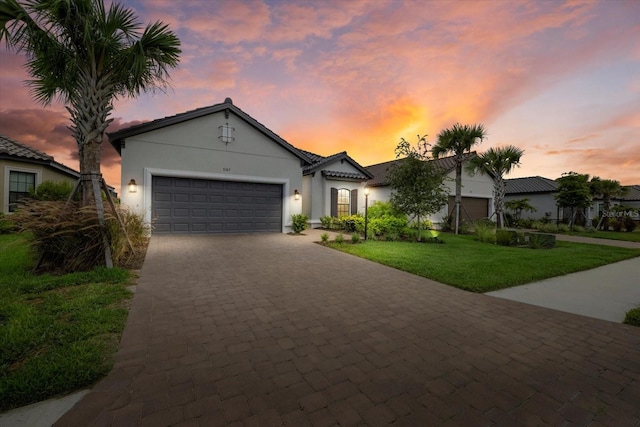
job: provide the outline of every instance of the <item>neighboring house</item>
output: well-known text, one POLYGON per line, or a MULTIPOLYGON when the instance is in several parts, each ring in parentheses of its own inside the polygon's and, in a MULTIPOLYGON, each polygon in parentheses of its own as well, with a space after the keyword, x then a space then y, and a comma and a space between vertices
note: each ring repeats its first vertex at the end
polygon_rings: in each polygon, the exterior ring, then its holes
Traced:
MULTIPOLYGON (((556 201, 556 197, 558 193, 557 181, 538 176, 530 177, 510 179, 506 179, 506 190, 505 201, 518 200, 525 198, 529 198, 529 204, 536 208, 536 212, 523 212, 522 217, 526 219, 532 219, 536 220, 546 218, 555 223, 564 221, 568 221, 570 209, 564 209, 557 206, 556 201)), ((621 197, 616 197, 611 199, 611 206, 622 205, 636 208, 640 208, 640 186, 627 186, 629 192, 625 195, 621 197)), ((589 220, 598 218, 603 211, 603 204, 602 199, 595 197, 592 204, 584 213, 585 217, 589 220)))
MULTIPOLYGON (((494 210, 494 180, 492 176, 478 173, 470 176, 463 164, 462 180, 461 222, 465 222, 492 217, 494 210)), ((366 183, 370 189, 369 204, 378 201, 389 201, 391 194, 391 188, 387 180, 387 172, 392 165, 403 160, 399 159, 365 167, 374 177, 366 183)), ((429 218, 435 224, 442 223, 443 218, 453 212, 455 208, 455 158, 452 156, 433 160, 436 166, 445 172, 446 176, 445 184, 448 188, 450 194, 448 204, 429 218)), ((473 152, 466 155, 465 162, 477 154, 473 152)))
POLYGON ((79 177, 79 172, 55 161, 53 157, 0 134, 0 200, 2 204, 0 212, 7 213, 15 211, 18 200, 29 195, 30 190, 34 189, 44 181, 66 181, 74 185, 79 177))
POLYGON ((562 218, 562 211, 556 204, 555 196, 558 194, 558 186, 556 181, 539 176, 509 179, 505 180, 505 202, 527 198, 529 202, 536 210, 535 212, 522 212, 522 219, 534 219, 534 220, 546 218, 556 223, 558 218, 562 218))
MULTIPOLYGON (((110 133, 109 140, 121 156, 122 189, 132 180, 137 184, 132 191, 122 191, 122 203, 145 215, 145 219, 154 224, 154 233, 250 233, 290 231, 292 214, 305 213, 313 227, 319 224, 322 216, 341 216, 364 211, 365 198, 363 188, 370 182, 384 182, 384 171, 380 181, 376 175, 382 168, 364 168, 344 152, 325 157, 296 148, 235 105, 229 97, 225 102, 160 119, 110 133)), ((473 177, 465 176, 465 197, 483 199, 483 218, 490 214, 493 179, 477 175, 473 177)), ((375 188, 381 195, 368 198, 388 201, 388 195, 382 200, 383 185, 375 188)))

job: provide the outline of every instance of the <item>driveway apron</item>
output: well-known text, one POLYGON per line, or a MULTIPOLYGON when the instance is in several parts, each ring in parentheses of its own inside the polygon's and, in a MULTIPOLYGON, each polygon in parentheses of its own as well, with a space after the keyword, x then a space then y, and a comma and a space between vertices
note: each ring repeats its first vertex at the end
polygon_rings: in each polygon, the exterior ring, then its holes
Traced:
POLYGON ((57 426, 89 426, 346 425, 593 425, 640 426, 640 328, 605 321, 466 292, 314 244, 319 235, 310 231, 311 236, 269 235, 201 236, 152 236, 113 371, 57 422, 57 426))

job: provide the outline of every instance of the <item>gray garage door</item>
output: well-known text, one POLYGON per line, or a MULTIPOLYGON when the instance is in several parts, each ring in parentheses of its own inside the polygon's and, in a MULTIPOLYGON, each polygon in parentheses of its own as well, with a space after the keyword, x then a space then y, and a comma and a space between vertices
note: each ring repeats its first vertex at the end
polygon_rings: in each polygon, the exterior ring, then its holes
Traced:
POLYGON ((154 219, 154 233, 160 234, 219 233, 247 233, 282 232, 282 184, 251 183, 183 178, 163 177, 153 177, 152 186, 152 215, 154 219))

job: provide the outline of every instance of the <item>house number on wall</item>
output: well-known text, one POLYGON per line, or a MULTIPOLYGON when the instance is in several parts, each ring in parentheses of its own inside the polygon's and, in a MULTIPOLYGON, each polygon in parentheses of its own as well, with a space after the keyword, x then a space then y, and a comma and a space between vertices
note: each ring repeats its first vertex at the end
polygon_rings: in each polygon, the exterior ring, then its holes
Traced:
POLYGON ((224 172, 230 172, 231 170, 231 168, 225 167, 223 169, 224 172))

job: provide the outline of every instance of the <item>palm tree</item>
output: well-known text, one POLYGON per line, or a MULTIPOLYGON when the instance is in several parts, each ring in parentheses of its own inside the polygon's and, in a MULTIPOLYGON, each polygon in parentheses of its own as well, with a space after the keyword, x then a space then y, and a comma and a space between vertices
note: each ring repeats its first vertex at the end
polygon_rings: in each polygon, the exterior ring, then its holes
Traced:
POLYGON ((608 230, 609 226, 608 219, 610 208, 611 199, 625 195, 628 191, 628 188, 620 185, 619 181, 607 179, 603 180, 598 177, 593 177, 590 182, 591 190, 593 194, 602 198, 603 202, 603 212, 602 225, 601 223, 602 230, 608 230))
POLYGON ((47 107, 56 97, 65 103, 71 122, 70 127, 78 146, 81 177, 82 205, 102 202, 94 200, 96 176, 100 179, 101 148, 105 131, 112 120, 108 118, 113 108, 113 101, 120 97, 134 97, 148 90, 166 87, 169 68, 175 68, 179 64, 180 41, 167 25, 158 21, 148 25, 140 33, 141 26, 132 10, 115 3, 106 10, 102 0, 0 0, 0 40, 4 40, 10 50, 26 53, 27 60, 26 67, 33 80, 28 82, 36 100, 47 107))
POLYGON ((508 174, 514 166, 519 166, 520 159, 524 152, 523 150, 512 145, 502 147, 490 148, 485 152, 471 158, 467 165, 467 170, 472 174, 478 171, 483 174, 491 174, 494 178, 494 185, 495 197, 494 201, 497 220, 497 226, 500 228, 504 227, 504 208, 505 186, 504 175, 508 174))
POLYGON ((454 230, 457 235, 459 232, 462 179, 462 165, 465 159, 465 153, 469 153, 473 145, 483 140, 486 136, 486 132, 484 128, 480 123, 472 126, 466 125, 463 126, 458 123, 451 128, 441 131, 437 136, 437 142, 432 148, 432 154, 436 159, 447 153, 453 153, 456 164, 456 183, 455 206, 455 221, 454 230))

